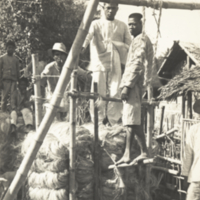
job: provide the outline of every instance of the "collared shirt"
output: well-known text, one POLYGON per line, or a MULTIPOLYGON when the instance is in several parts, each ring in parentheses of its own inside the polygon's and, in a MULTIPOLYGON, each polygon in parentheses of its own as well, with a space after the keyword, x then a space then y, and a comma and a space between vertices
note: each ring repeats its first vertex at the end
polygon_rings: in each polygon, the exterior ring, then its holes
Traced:
POLYGON ((184 176, 188 176, 188 182, 200 182, 200 124, 197 124, 192 126, 186 136, 186 141, 184 153, 182 163, 182 170, 181 174, 184 176))
POLYGON ((51 77, 47 77, 47 88, 49 93, 50 91, 51 95, 54 91, 56 87, 59 77, 61 73, 60 68, 58 66, 56 61, 54 61, 52 62, 47 65, 46 66, 42 73, 40 74, 44 76, 46 75, 53 76, 51 77))
POLYGON ((126 65, 124 74, 121 81, 120 88, 126 87, 133 88, 136 84, 143 85, 144 80, 144 76, 145 67, 147 68, 148 72, 145 72, 146 73, 148 73, 148 79, 151 74, 153 57, 153 47, 151 42, 148 36, 140 34, 132 40, 131 46, 130 46, 126 65))
POLYGON ((0 79, 4 79, 4 80, 6 79, 16 81, 18 81, 20 76, 19 67, 19 60, 15 55, 9 56, 6 54, 4 54, 4 55, 0 57, 0 79))
POLYGON ((96 58, 100 55, 99 54, 98 50, 99 42, 102 42, 102 47, 103 45, 107 53, 112 51, 112 47, 111 43, 113 44, 116 49, 119 53, 120 57, 122 63, 125 64, 126 57, 125 54, 127 54, 131 41, 131 36, 127 26, 125 23, 115 19, 112 21, 107 20, 103 18, 102 19, 96 20, 93 21, 90 27, 89 32, 87 36, 83 45, 86 49, 91 40, 90 51, 92 60, 96 58))

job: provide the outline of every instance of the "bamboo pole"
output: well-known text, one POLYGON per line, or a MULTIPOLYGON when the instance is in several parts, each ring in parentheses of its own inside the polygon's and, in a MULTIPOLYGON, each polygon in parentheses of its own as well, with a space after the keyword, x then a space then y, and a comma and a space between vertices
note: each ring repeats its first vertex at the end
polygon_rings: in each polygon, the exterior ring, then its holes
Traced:
POLYGON ((13 200, 16 196, 23 183, 25 182, 27 175, 39 149, 42 144, 48 130, 53 120, 55 115, 56 109, 60 104, 63 94, 70 79, 70 76, 79 54, 83 43, 85 39, 89 29, 90 25, 99 2, 99 0, 90 0, 85 13, 81 24, 66 61, 63 67, 61 75, 58 82, 52 98, 50 102, 49 107, 39 127, 35 136, 35 140, 33 141, 26 154, 16 174, 3 200, 13 200))
MULTIPOLYGON (((37 130, 42 120, 42 106, 41 95, 40 80, 38 80, 34 85, 35 104, 35 122, 36 130, 37 130)), ((38 58, 38 54, 32 54, 32 62, 33 76, 39 75, 38 72, 38 64, 39 60, 38 58)))
POLYGON ((176 170, 170 169, 163 167, 155 166, 151 166, 152 169, 159 170, 169 173, 174 175, 178 175, 179 173, 180 172, 176 170))
MULTIPOLYGON (((70 97, 70 139, 69 156, 70 160, 69 161, 69 200, 75 200, 76 198, 76 190, 75 171, 75 154, 76 154, 75 150, 76 126, 76 97, 70 97)), ((77 72, 78 71, 74 70, 71 76, 71 91, 73 91, 76 89, 77 81, 77 72)))
POLYGON ((181 161, 177 159, 169 158, 158 155, 157 154, 157 158, 159 158, 163 160, 170 161, 168 162, 174 163, 180 165, 181 165, 181 161))
MULTIPOLYGON (((96 105, 95 107, 95 100, 93 100, 94 116, 94 174, 95 178, 94 185, 94 198, 95 200, 99 200, 99 144, 98 127, 98 109, 96 105)), ((93 93, 97 93, 98 91, 97 84, 98 83, 94 82, 93 89, 93 93)))
MULTIPOLYGON (((194 10, 200 10, 200 2, 192 2, 189 0, 186 2, 187 1, 171 0, 162 0, 163 5, 162 6, 163 8, 170 9, 177 9, 194 10)), ((160 0, 156 0, 152 1, 148 0, 118 0, 118 3, 121 4, 129 5, 140 6, 150 7, 152 8, 159 9, 160 5, 160 0)), ((100 0, 101 2, 108 3, 111 1, 109 0, 100 0)))
MULTIPOLYGON (((75 92, 68 92, 68 94, 67 92, 68 96, 78 97, 82 97, 91 99, 95 99, 95 100, 100 97, 102 99, 100 100, 107 101, 118 102, 122 102, 122 100, 118 98, 107 97, 103 96, 99 96, 99 94, 93 94, 87 93, 77 92, 73 93, 75 92)), ((159 102, 157 101, 149 101, 143 100, 142 103, 143 106, 151 105, 155 106, 159 104, 159 102)))
MULTIPOLYGON (((147 113, 147 147, 150 157, 151 155, 152 138, 153 124, 153 111, 154 113, 153 107, 151 104, 148 108, 147 113)), ((150 192, 150 179, 151 167, 149 163, 147 166, 146 164, 146 175, 145 179, 146 177, 145 183, 146 181, 146 191, 148 195, 147 200, 150 200, 151 199, 150 192)), ((151 84, 149 84, 147 90, 148 88, 148 101, 150 101, 152 99, 153 95, 153 89, 151 84)))
MULTIPOLYGON (((148 108, 147 117, 147 146, 148 150, 151 150, 152 140, 153 123, 153 106, 149 106, 148 108)), ((149 102, 152 98, 152 94, 153 94, 152 90, 152 86, 150 84, 148 87, 148 100, 149 102)))

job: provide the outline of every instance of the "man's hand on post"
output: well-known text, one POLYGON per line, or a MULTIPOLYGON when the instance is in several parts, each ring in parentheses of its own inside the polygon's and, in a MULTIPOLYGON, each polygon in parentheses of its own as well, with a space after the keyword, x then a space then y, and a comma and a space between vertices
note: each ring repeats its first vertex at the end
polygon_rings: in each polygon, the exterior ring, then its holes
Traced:
POLYGON ((37 77, 32 76, 32 83, 34 84, 42 78, 42 77, 39 76, 37 77))
POLYGON ((125 87, 122 89, 121 96, 121 100, 123 101, 127 101, 129 96, 130 88, 129 87, 125 87))

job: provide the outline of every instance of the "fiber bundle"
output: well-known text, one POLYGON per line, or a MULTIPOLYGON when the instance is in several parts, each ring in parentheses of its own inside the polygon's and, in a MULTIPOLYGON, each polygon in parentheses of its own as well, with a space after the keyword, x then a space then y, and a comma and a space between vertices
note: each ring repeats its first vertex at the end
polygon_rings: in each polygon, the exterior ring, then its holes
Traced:
MULTIPOLYGON (((69 136, 70 124, 66 122, 54 122, 51 126, 47 135, 33 163, 28 179, 28 195, 31 200, 53 200, 61 199, 63 200, 68 199, 69 191, 69 140, 69 136)), ((123 154, 125 146, 126 130, 121 125, 116 125, 112 127, 99 126, 100 150, 99 165, 100 163, 99 195, 105 200, 122 199, 126 189, 127 193, 127 199, 131 200, 134 199, 134 195, 139 192, 145 198, 146 193, 145 190, 144 171, 142 177, 138 176, 138 167, 123 168, 110 170, 107 166, 114 164, 114 162, 121 158, 123 154)), ((85 124, 82 126, 76 126, 76 163, 75 167, 77 187, 76 190, 76 196, 78 200, 94 200, 94 163, 93 150, 94 124, 85 124)), ((25 154, 34 138, 34 132, 30 132, 26 138, 22 146, 22 153, 25 154)), ((137 141, 134 141, 131 151, 131 160, 141 154, 137 145, 137 141)), ((156 179, 152 178, 152 185, 155 185, 156 179)))

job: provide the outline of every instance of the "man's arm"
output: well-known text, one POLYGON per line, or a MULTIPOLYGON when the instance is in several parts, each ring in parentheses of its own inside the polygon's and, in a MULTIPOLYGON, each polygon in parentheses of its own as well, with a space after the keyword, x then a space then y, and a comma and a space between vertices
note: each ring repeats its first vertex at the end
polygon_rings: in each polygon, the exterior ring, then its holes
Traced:
POLYGON ((194 131, 196 131, 194 127, 196 126, 192 126, 189 132, 190 133, 187 133, 185 149, 184 154, 182 160, 182 168, 181 175, 186 176, 188 176, 193 162, 193 135, 194 131))
POLYGON ((129 50, 128 57, 125 69, 120 86, 120 88, 126 87, 131 88, 133 88, 137 82, 141 75, 144 69, 143 62, 142 64, 145 49, 143 48, 141 48, 141 44, 134 42, 132 42, 130 47, 129 50))
POLYGON ((94 29, 94 23, 92 22, 88 33, 83 44, 82 49, 82 53, 86 52, 85 51, 85 50, 94 36, 94 31, 95 27, 94 29))

